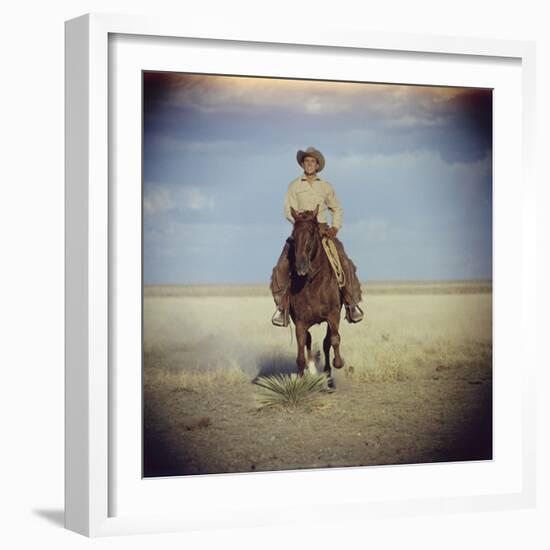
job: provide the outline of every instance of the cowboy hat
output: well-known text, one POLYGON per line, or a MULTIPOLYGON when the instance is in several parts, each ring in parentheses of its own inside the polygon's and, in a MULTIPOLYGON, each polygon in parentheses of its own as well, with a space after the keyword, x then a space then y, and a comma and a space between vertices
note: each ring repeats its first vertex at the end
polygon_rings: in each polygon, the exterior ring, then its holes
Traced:
POLYGON ((303 159, 307 156, 315 158, 319 162, 319 167, 318 172, 322 171, 325 165, 325 161, 324 157, 321 152, 313 147, 308 147, 305 151, 299 150, 297 153, 297 160, 299 165, 303 167, 303 159))

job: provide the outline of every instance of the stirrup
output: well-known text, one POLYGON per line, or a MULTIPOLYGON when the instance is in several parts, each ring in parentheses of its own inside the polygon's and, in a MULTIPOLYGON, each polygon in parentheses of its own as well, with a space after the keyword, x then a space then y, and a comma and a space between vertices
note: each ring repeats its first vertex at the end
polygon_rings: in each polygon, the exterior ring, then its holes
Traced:
POLYGON ((345 308, 346 312, 345 317, 346 315, 346 320, 350 323, 357 323, 361 321, 364 317, 364 313, 358 304, 352 306, 346 305, 345 308))
POLYGON ((287 327, 289 324, 289 319, 288 312, 284 310, 277 308, 277 309, 272 317, 271 321, 273 325, 281 327, 287 327))

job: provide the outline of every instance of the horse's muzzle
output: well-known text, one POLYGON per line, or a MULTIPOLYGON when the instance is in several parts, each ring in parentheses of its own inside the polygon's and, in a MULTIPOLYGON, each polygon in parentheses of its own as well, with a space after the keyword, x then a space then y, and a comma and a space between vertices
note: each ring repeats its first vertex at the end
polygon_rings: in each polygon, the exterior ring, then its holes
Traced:
POLYGON ((307 262, 301 262, 296 265, 296 271, 299 276, 304 276, 308 274, 309 270, 309 266, 307 262))

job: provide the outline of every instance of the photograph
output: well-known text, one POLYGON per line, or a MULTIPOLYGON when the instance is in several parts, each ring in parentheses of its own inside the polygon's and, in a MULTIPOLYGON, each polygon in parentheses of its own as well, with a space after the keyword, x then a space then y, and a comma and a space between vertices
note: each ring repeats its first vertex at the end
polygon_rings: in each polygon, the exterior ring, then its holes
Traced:
POLYGON ((493 460, 493 89, 485 88, 150 71, 142 71, 142 470, 144 478, 479 461, 493 460))

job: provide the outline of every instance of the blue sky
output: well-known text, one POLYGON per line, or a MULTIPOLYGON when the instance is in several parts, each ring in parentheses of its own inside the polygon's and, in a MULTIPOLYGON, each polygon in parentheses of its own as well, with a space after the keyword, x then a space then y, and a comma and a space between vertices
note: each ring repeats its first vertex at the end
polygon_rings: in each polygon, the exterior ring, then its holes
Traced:
POLYGON ((283 202, 288 183, 303 172, 296 160, 296 151, 312 145, 323 152, 327 165, 319 175, 332 184, 344 210, 344 223, 339 235, 362 280, 435 280, 492 278, 492 95, 490 90, 313 81, 167 73, 144 73, 143 223, 144 239, 144 284, 227 283, 267 283, 291 226, 283 217, 283 202))

